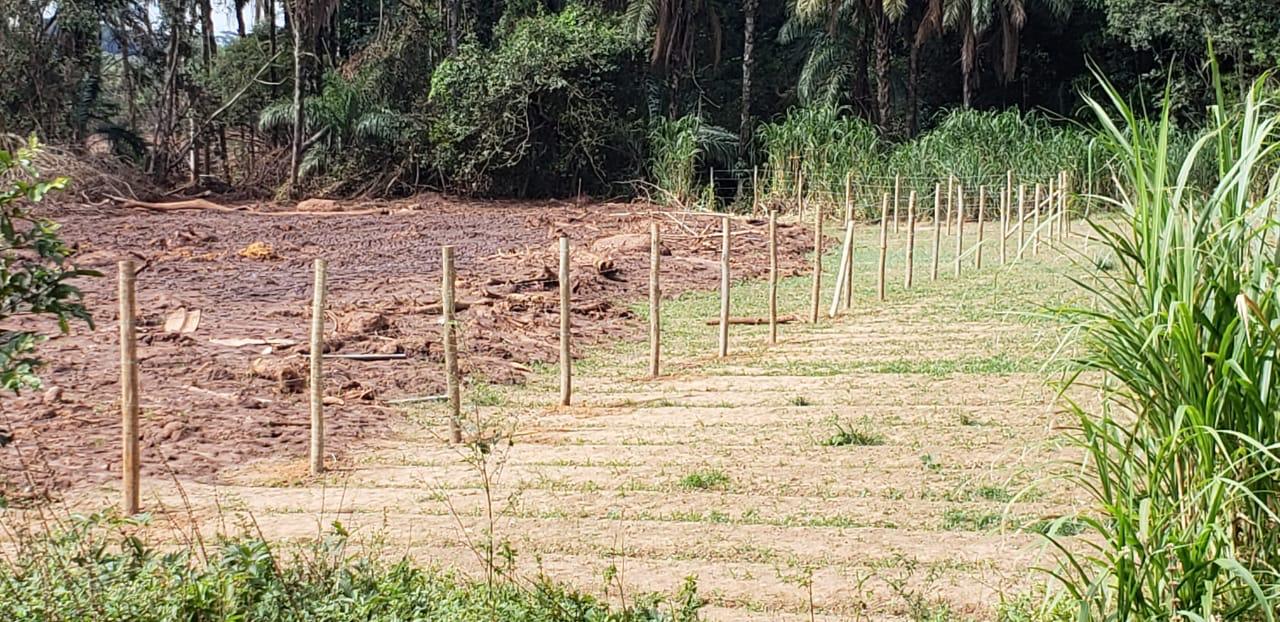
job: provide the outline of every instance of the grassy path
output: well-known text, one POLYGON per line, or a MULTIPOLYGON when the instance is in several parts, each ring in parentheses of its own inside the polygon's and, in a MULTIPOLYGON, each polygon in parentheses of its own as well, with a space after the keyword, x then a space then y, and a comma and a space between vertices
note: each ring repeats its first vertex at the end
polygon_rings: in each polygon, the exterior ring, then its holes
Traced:
MULTIPOLYGON (((539 572, 619 600, 648 591, 673 592, 686 576, 695 576, 714 620, 993 619, 1002 600, 1015 599, 1046 579, 1031 568, 1050 563, 1041 532, 1051 519, 1080 509, 1080 496, 1049 477, 1067 455, 1055 442, 1052 380, 1062 329, 1041 310, 1064 299, 1070 286, 1061 275, 1063 260, 1042 259, 1004 268, 992 266, 954 278, 949 257, 937 282, 928 279, 928 228, 921 228, 915 290, 902 291, 900 239, 893 242, 889 302, 874 301, 872 230, 860 232, 854 309, 836 320, 783 326, 781 343, 769 348, 764 327, 734 327, 729 359, 713 359, 715 331, 702 320, 716 316, 717 298, 707 294, 687 295, 665 304, 667 376, 644 379, 646 344, 636 341, 593 353, 577 367, 575 407, 555 408, 554 369, 522 388, 471 387, 468 417, 499 442, 486 454, 444 446, 442 410, 415 411, 398 439, 372 447, 319 483, 300 480, 301 461, 249 464, 225 486, 184 485, 199 520, 229 522, 243 511, 270 538, 307 538, 323 534, 336 519, 371 546, 478 574, 488 566, 513 567, 526 577, 539 572)), ((765 287, 748 282, 734 291, 734 315, 763 315, 765 287)), ((783 312, 804 315, 809 279, 793 278, 782 285, 783 312)), ((169 488, 161 498, 177 506, 177 492, 169 488)))

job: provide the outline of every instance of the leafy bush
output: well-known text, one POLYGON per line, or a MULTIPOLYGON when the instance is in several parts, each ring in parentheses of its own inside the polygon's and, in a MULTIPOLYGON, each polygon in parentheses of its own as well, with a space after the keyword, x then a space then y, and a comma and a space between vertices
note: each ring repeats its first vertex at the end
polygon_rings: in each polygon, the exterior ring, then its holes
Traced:
POLYGON ((526 17, 516 20, 491 48, 473 42, 465 45, 456 56, 443 61, 433 76, 429 98, 432 163, 448 181, 466 191, 523 195, 551 195, 575 187, 579 178, 590 188, 604 188, 611 181, 637 175, 641 150, 634 145, 634 136, 643 136, 638 93, 638 48, 623 32, 616 17, 574 3, 558 14, 526 17))
POLYGON ((1110 84, 1105 83, 1108 104, 1087 100, 1101 124, 1100 138, 1117 165, 1119 222, 1098 224, 1094 233, 1113 257, 1114 267, 1078 281, 1097 301, 1096 307, 1070 310, 1086 334, 1083 367, 1097 373, 1074 384, 1097 388, 1104 399, 1101 411, 1073 404, 1078 429, 1072 437, 1086 456, 1079 483, 1095 497, 1097 515, 1083 518, 1091 533, 1087 553, 1069 552, 1060 576, 1079 604, 1079 619, 1130 620, 1272 620, 1280 602, 1280 395, 1276 390, 1280 344, 1280 266, 1277 262, 1275 209, 1280 197, 1275 157, 1280 147, 1280 116, 1258 82, 1239 106, 1221 99, 1206 133, 1188 149, 1182 161, 1174 161, 1169 99, 1158 123, 1143 123, 1110 84), (1192 184, 1191 173, 1206 166, 1217 173, 1215 184, 1192 184))
POLYGON ((28 205, 40 202, 48 193, 66 187, 67 178, 41 179, 31 160, 38 146, 33 138, 27 145, 13 152, 0 150, 0 222, 0 391, 13 391, 40 386, 35 371, 40 363, 34 352, 36 345, 48 337, 37 329, 21 328, 3 321, 26 316, 47 317, 55 320, 63 334, 69 330, 71 321, 78 320, 91 324, 89 313, 81 302, 81 292, 69 282, 80 276, 96 276, 96 272, 74 269, 67 261, 72 252, 59 238, 57 224, 30 213, 28 205))
POLYGON ((687 204, 699 196, 698 176, 703 166, 711 164, 729 165, 736 154, 737 136, 722 128, 706 124, 699 116, 690 115, 672 120, 656 116, 652 122, 649 137, 649 175, 654 185, 664 193, 662 199, 677 204, 687 204))
POLYGON ((334 534, 313 545, 302 546, 288 556, 262 540, 238 538, 167 552, 148 546, 138 535, 137 523, 96 515, 68 520, 66 530, 44 537, 26 538, 13 556, 0 560, 0 619, 15 622, 94 620, 98 622, 193 622, 235 620, 263 622, 354 622, 358 621, 487 622, 494 620, 520 620, 532 622, 694 622, 703 603, 691 578, 675 598, 645 596, 623 608, 614 608, 592 597, 558 585, 543 577, 530 582, 474 582, 449 573, 420 569, 407 560, 391 563, 351 554, 341 525, 335 524, 334 534))

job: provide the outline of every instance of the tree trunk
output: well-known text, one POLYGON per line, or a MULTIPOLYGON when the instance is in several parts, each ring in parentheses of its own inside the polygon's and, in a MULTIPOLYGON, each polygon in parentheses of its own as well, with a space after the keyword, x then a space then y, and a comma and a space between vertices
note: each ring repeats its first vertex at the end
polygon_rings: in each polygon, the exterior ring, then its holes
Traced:
POLYGON ((243 13, 244 9, 244 4, 238 2, 235 6, 235 14, 237 22, 237 29, 238 37, 243 38, 246 36, 246 24, 243 13))
POLYGON ((976 36, 971 21, 966 20, 963 31, 961 56, 963 107, 967 109, 972 107, 972 83, 977 51, 976 46, 976 36))
POLYGON ((876 17, 876 30, 874 43, 876 59, 876 92, 878 123, 882 129, 887 128, 892 116, 891 104, 890 73, 891 66, 890 49, 890 20, 882 13, 876 17))
POLYGON ((741 115, 738 150, 739 160, 745 162, 752 131, 751 99, 754 42, 756 14, 759 0, 745 0, 744 5, 745 17, 743 59, 742 64, 743 74, 741 104, 741 115))
POLYGON ((302 28, 293 27, 294 55, 293 122, 293 127, 289 191, 290 195, 296 196, 298 188, 298 178, 303 152, 305 114, 303 103, 304 65, 304 38, 302 34, 302 28))
MULTIPOLYGON (((278 52, 276 20, 275 0, 265 0, 264 9, 267 25, 269 45, 269 52, 270 58, 275 59, 278 52)), ((269 68, 269 81, 271 85, 271 94, 273 98, 277 95, 277 87, 279 80, 276 69, 275 61, 273 59, 269 68)))
POLYGON ((461 0, 447 0, 447 9, 446 22, 449 50, 450 55, 456 55, 459 48, 461 33, 462 4, 461 0))
POLYGON ((871 47, 871 38, 864 32, 858 38, 858 49, 855 59, 854 74, 852 78, 852 98, 854 107, 864 119, 872 120, 874 115, 871 103, 870 88, 868 73, 870 63, 871 47))
POLYGON ((203 65, 206 69, 211 65, 212 59, 216 51, 216 42, 212 14, 211 0, 200 0, 199 6, 200 10, 201 28, 201 49, 203 65))
POLYGON ((914 137, 918 131, 918 107, 919 58, 921 51, 921 46, 913 45, 910 51, 909 64, 909 72, 907 88, 907 135, 914 137))

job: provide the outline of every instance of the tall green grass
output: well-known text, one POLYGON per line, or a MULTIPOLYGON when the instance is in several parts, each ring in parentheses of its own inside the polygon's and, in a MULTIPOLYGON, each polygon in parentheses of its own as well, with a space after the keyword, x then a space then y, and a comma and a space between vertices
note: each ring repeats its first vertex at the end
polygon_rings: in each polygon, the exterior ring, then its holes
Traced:
POLYGON ((1096 224, 1094 235, 1112 257, 1109 266, 1078 282, 1096 300, 1095 307, 1068 310, 1083 328, 1086 374, 1073 379, 1072 396, 1089 387, 1101 392, 1101 407, 1070 402, 1078 428, 1070 435, 1084 455, 1078 481, 1095 498, 1096 513, 1085 519, 1092 532, 1078 548, 1062 543, 1066 561, 1057 575, 1078 602, 1078 620, 1274 620, 1280 601, 1280 406, 1276 349, 1280 342, 1280 247, 1275 212, 1278 196, 1275 163, 1280 119, 1260 80, 1237 104, 1221 96, 1205 131, 1181 156, 1167 95, 1159 121, 1144 122, 1105 79, 1106 101, 1087 100, 1100 125, 1099 140, 1114 164, 1118 221, 1096 224), (1213 179, 1196 181, 1207 169, 1213 179))

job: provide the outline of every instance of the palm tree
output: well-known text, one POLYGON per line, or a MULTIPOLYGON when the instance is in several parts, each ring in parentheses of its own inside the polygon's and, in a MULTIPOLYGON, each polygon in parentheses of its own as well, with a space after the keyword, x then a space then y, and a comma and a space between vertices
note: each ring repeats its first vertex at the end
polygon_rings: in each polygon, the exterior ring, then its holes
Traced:
POLYGON ((298 184, 299 170, 302 164, 305 148, 305 107, 303 103, 305 95, 305 86, 311 78, 310 60, 315 58, 315 42, 321 31, 330 21, 337 7, 338 0, 292 0, 292 27, 294 38, 294 68, 293 123, 290 177, 290 193, 296 192, 298 184))
MULTIPOLYGON (((946 27, 959 33, 961 37, 960 56, 963 86, 963 106, 971 108, 976 66, 980 40, 996 25, 1000 55, 996 66, 998 78, 1003 82, 1010 81, 1016 72, 1021 31, 1027 20, 1027 0, 954 0, 945 4, 942 21, 946 27)), ((1065 19, 1070 13, 1072 0, 1044 0, 1043 4, 1056 19, 1065 19)))
POLYGON ((929 40, 941 34, 943 27, 942 19, 943 15, 943 0, 923 0, 922 13, 916 26, 909 56, 909 75, 907 85, 907 134, 913 136, 918 132, 918 112, 919 108, 918 91, 919 76, 920 72, 919 64, 921 52, 929 40))
POLYGON ((721 50, 722 30, 721 8, 715 0, 631 0, 625 15, 626 22, 635 40, 650 43, 650 59, 652 70, 666 74, 670 97, 669 113, 673 119, 679 114, 676 99, 680 86, 681 77, 691 71, 695 64, 698 38, 704 33, 708 39, 713 64, 718 64, 721 50))
POLYGON ((741 118, 739 132, 738 151, 740 159, 745 155, 752 132, 751 97, 753 58, 753 53, 755 34, 755 23, 759 0, 745 0, 743 7, 745 15, 743 57, 742 63, 743 73, 741 103, 741 118))

